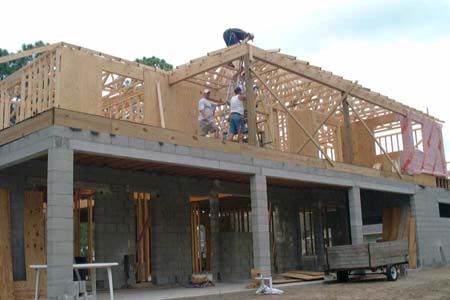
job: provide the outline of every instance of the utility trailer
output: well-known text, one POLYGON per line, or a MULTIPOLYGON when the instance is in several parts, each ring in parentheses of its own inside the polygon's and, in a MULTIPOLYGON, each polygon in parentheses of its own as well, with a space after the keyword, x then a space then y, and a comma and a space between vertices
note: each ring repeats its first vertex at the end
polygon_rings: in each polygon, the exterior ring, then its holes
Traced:
POLYGON ((390 241, 375 243, 368 243, 353 245, 349 245, 335 246, 326 248, 326 253, 327 273, 336 272, 338 281, 343 283, 347 281, 351 272, 357 270, 371 270, 373 274, 385 274, 388 280, 393 281, 397 280, 399 272, 398 267, 404 264, 408 263, 409 248, 409 244, 407 240, 398 240, 396 241, 390 241))

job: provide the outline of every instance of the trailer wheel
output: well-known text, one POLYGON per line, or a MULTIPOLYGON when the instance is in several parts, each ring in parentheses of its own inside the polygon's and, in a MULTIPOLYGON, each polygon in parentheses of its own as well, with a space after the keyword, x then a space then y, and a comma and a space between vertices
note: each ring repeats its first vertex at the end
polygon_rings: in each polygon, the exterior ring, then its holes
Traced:
POLYGON ((386 275, 388 280, 391 281, 396 281, 398 278, 398 271, 395 265, 388 265, 386 269, 386 275))
POLYGON ((337 271, 337 281, 340 282, 347 282, 349 277, 349 272, 347 271, 337 271))

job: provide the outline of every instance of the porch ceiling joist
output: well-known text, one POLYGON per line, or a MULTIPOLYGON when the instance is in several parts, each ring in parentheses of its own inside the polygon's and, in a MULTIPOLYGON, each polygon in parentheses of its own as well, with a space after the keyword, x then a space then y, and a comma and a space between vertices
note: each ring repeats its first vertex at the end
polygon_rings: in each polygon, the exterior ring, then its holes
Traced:
POLYGON ((226 48, 221 51, 217 51, 206 56, 195 60, 194 61, 175 70, 169 75, 169 84, 172 85, 184 80, 202 73, 222 65, 240 58, 248 53, 248 44, 240 44, 238 45, 226 48))

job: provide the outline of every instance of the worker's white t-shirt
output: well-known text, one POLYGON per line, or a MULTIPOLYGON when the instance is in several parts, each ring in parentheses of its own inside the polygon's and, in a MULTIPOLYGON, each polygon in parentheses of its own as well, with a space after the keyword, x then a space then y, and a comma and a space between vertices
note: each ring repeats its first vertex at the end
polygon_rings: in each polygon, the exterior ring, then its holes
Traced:
MULTIPOLYGON (((198 110, 200 111, 205 109, 206 117, 210 122, 213 118, 213 113, 215 106, 212 102, 205 98, 201 98, 199 101, 199 102, 198 110)), ((204 119, 201 113, 199 113, 198 119, 200 122, 200 120, 204 119)))
POLYGON ((230 113, 238 113, 242 115, 244 114, 244 110, 243 101, 239 100, 239 95, 236 95, 232 97, 230 101, 230 113))

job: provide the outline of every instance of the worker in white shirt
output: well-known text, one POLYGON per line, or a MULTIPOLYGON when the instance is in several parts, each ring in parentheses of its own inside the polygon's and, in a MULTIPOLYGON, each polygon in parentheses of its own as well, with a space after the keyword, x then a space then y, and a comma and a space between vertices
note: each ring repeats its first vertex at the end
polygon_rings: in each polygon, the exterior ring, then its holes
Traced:
POLYGON ((243 102, 246 101, 246 97, 242 94, 242 90, 239 86, 234 89, 235 94, 230 101, 230 121, 228 135, 228 140, 233 140, 234 136, 238 133, 238 141, 241 142, 243 141, 243 136, 247 131, 245 124, 244 115, 244 107, 243 102))
POLYGON ((214 121, 214 115, 216 107, 214 103, 209 100, 210 94, 211 93, 209 89, 205 89, 203 92, 202 97, 199 101, 198 107, 199 113, 198 119, 199 127, 199 133, 201 136, 205 136, 210 133, 213 133, 216 138, 218 137, 218 129, 214 121))

